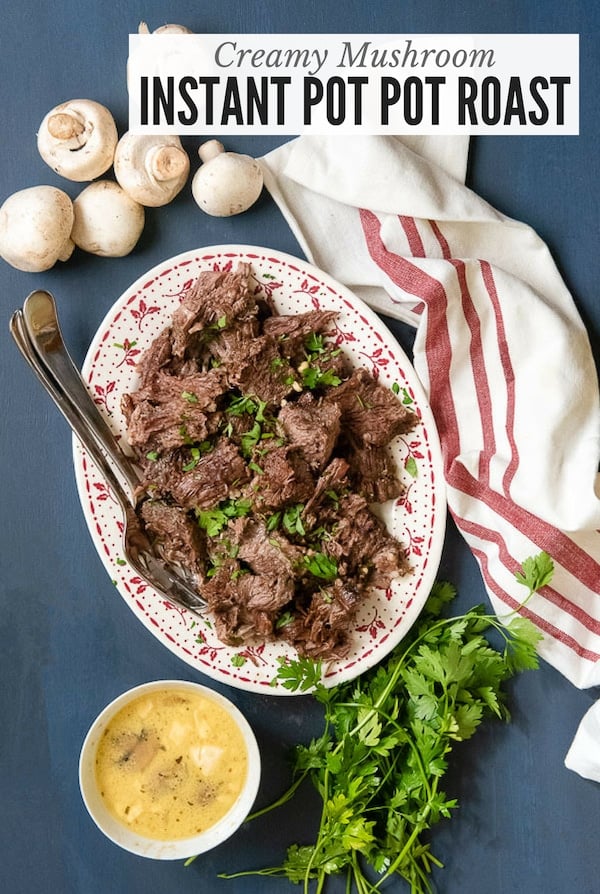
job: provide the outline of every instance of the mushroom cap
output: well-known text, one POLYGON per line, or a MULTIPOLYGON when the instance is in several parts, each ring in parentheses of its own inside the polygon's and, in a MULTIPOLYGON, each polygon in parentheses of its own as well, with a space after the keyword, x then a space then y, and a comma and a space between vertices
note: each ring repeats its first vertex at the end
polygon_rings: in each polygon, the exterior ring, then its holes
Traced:
POLYGON ((143 206, 133 200, 115 181, 101 180, 88 185, 73 202, 74 222, 71 237, 75 245, 87 252, 104 257, 121 257, 130 253, 135 246, 144 228, 145 216, 143 206))
POLYGON ((52 186, 40 185, 21 190, 8 197, 0 208, 0 256, 15 268, 28 272, 41 272, 49 269, 59 260, 67 261, 74 247, 70 237, 74 219, 73 205, 69 196, 61 190, 52 186))
POLYGON ((182 146, 179 137, 175 135, 133 134, 127 131, 118 142, 114 159, 114 171, 117 181, 130 197, 142 205, 156 207, 164 205, 173 200, 186 183, 190 168, 190 160, 182 146))
POLYGON ((220 152, 202 165, 195 174, 192 183, 193 197, 201 209, 210 215, 222 217, 235 215, 246 210, 258 199, 263 187, 263 174, 258 162, 250 156, 227 152, 220 152))
POLYGON ((41 122, 37 137, 38 150, 42 158, 57 174, 73 181, 81 182, 95 179, 107 171, 112 164, 118 137, 115 121, 110 111, 103 105, 93 100, 76 99, 60 104, 49 111, 41 122))

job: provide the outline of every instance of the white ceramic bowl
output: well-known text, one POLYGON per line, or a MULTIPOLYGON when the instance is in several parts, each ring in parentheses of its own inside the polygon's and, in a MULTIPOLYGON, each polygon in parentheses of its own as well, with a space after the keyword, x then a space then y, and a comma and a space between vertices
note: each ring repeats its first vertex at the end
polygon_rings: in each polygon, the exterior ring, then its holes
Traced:
POLYGON ((146 857, 161 860, 185 859, 210 850, 232 835, 242 823, 250 811, 256 797, 260 780, 261 766, 259 749, 252 729, 237 707, 225 697, 209 688, 193 682, 176 680, 159 680, 140 685, 120 695, 104 708, 90 728, 82 746, 79 765, 79 784, 84 803, 91 817, 101 831, 113 842, 128 851, 146 857), (114 817, 107 807, 98 789, 95 770, 96 751, 105 729, 114 716, 131 701, 155 690, 189 690, 212 700, 227 712, 237 725, 243 737, 248 755, 248 770, 245 783, 237 799, 227 813, 215 824, 200 834, 175 840, 158 840, 142 836, 114 817))

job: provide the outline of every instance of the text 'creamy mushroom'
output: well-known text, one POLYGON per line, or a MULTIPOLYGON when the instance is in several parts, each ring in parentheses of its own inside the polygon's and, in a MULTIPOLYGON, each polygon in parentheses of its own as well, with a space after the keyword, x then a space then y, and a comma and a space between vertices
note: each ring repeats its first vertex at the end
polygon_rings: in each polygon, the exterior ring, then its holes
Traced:
POLYGON ((43 119, 37 137, 38 150, 44 161, 58 174, 70 180, 80 182, 92 180, 100 176, 108 170, 112 164, 118 137, 117 129, 111 112, 104 106, 96 101, 84 99, 76 99, 61 104, 52 109, 43 119))
POLYGON ((135 246, 144 228, 145 216, 143 206, 134 200, 115 182, 106 180, 95 181, 85 188, 73 202, 74 222, 71 237, 77 246, 87 252, 106 257, 121 257, 130 253, 135 246))
POLYGON ((263 175, 260 167, 256 160, 249 156, 225 151, 223 145, 217 140, 209 140, 199 147, 199 156, 203 163, 195 174, 192 183, 192 194, 199 207, 209 215, 223 217, 235 215, 245 211, 255 203, 261 193, 263 185, 263 175))
POLYGON ((13 267, 26 272, 40 272, 50 269, 58 260, 65 261, 71 256, 74 246, 71 237, 74 215, 73 205, 69 196, 61 190, 52 186, 40 185, 20 190, 7 198, 0 209, 0 256, 13 267))
POLYGON ((118 182, 131 198, 143 205, 157 207, 171 202, 184 186, 189 174, 190 162, 178 136, 134 134, 128 132, 121 137, 116 149, 114 161, 114 173, 118 182))

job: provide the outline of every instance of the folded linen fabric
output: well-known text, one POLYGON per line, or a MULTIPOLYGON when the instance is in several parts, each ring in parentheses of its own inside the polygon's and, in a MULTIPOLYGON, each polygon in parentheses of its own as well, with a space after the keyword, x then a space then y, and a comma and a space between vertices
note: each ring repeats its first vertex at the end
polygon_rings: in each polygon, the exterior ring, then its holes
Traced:
POLYGON ((579 688, 600 684, 600 501, 599 497, 600 417, 596 370, 585 327, 545 244, 531 228, 498 212, 464 185, 467 142, 463 138, 333 137, 301 136, 261 158, 266 184, 310 260, 343 283, 379 312, 415 325, 414 367, 428 395, 442 444, 449 509, 478 562, 493 608, 500 615, 517 609, 534 621, 543 634, 539 653, 579 688), (556 563, 552 581, 520 608, 526 593, 514 577, 524 559, 545 549, 556 563))
POLYGON ((595 781, 600 782, 600 701, 597 701, 585 714, 579 726, 575 737, 565 757, 565 765, 585 778, 595 781))

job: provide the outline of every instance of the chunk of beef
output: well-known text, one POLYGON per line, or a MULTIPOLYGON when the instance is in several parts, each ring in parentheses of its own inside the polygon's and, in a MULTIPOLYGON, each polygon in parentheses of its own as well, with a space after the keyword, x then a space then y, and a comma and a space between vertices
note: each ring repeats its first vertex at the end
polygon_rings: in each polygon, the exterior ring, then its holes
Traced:
POLYGON ((238 388, 244 395, 254 396, 273 406, 279 405, 284 398, 292 392, 292 384, 287 369, 281 366, 281 358, 277 342, 273 339, 264 336, 248 339, 239 330, 235 330, 227 338, 223 338, 212 347, 226 371, 230 387, 238 388))
POLYGON ((271 337, 277 336, 277 342, 281 354, 289 364, 289 374, 294 375, 300 386, 311 390, 322 391, 329 386, 337 384, 349 375, 351 370, 344 352, 333 344, 327 344, 319 337, 336 316, 335 312, 323 311, 312 311, 294 317, 273 317, 266 321, 263 327, 266 334, 271 337), (310 329, 311 321, 315 323, 315 329, 310 329))
POLYGON ((155 457, 152 453, 146 454, 141 450, 138 455, 138 460, 142 473, 142 483, 139 492, 145 492, 154 498, 163 497, 170 497, 173 480, 178 480, 183 473, 182 466, 186 463, 182 452, 179 448, 162 452, 155 457))
POLYGON ((396 467, 387 447, 377 447, 353 444, 346 453, 349 463, 349 478, 353 489, 368 501, 381 503, 389 500, 398 498, 403 492, 404 488, 398 477, 396 467))
POLYGON ((292 315, 275 315, 263 320, 263 333, 279 341, 283 353, 289 357, 297 357, 302 350, 306 339, 313 333, 324 333, 337 316, 337 311, 315 310, 292 315))
POLYGON ((297 650, 299 654, 317 660, 321 658, 332 659, 344 658, 348 654, 351 644, 350 634, 354 617, 361 600, 359 592, 348 583, 338 579, 329 589, 314 593, 307 608, 300 608, 293 620, 281 626, 280 636, 297 650))
POLYGON ((204 441, 215 427, 209 421, 217 409, 217 400, 227 389, 226 380, 222 370, 212 369, 207 372, 181 376, 175 376, 160 372, 141 389, 122 398, 121 406, 127 425, 128 440, 133 447, 157 450, 168 450, 195 441, 204 441))
POLYGON ((203 441, 208 437, 210 431, 208 416, 196 408, 191 414, 183 401, 155 404, 145 399, 133 407, 128 403, 121 404, 125 414, 128 418, 127 435, 129 443, 143 452, 170 450, 179 447, 190 440, 203 441))
POLYGON ((271 448, 263 455, 259 457, 259 465, 262 473, 256 473, 251 485, 256 504, 262 508, 279 509, 287 505, 306 502, 310 497, 314 488, 314 481, 307 463, 299 451, 288 445, 271 448))
POLYGON ((140 378, 139 388, 145 388, 156 376, 158 371, 168 366, 172 359, 171 331, 170 326, 162 331, 153 341, 149 347, 141 356, 136 366, 136 370, 140 378))
POLYGON ((316 523, 319 517, 321 505, 326 496, 332 493, 336 496, 346 488, 348 483, 347 474, 349 466, 347 461, 341 457, 334 457, 317 480, 313 493, 305 506, 302 517, 307 529, 311 529, 316 523))
POLYGON ((163 501, 147 500, 142 503, 139 511, 146 531, 158 552, 167 561, 191 569, 199 575, 202 571, 206 557, 205 544, 202 532, 181 507, 167 504, 163 501))
POLYGON ((333 532, 323 543, 323 551, 337 560, 339 576, 355 578, 361 584, 386 589, 393 579, 407 573, 409 567, 402 544, 389 534, 382 521, 371 512, 365 499, 357 494, 352 493, 341 498, 335 514, 333 532))
POLYGON ((275 624, 282 606, 288 602, 293 594, 293 587, 287 579, 249 573, 244 573, 237 563, 231 562, 220 567, 215 576, 210 579, 203 588, 203 594, 213 614, 218 637, 224 642, 231 645, 236 645, 258 638, 263 640, 272 638, 275 630, 275 624))
POLYGON ((152 380, 145 386, 138 389, 132 396, 135 403, 145 400, 149 400, 155 403, 169 403, 184 400, 188 407, 214 412, 217 408, 217 401, 228 389, 228 383, 225 371, 219 368, 212 368, 207 371, 186 371, 176 375, 169 374, 163 371, 158 371, 152 380))
POLYGON ((357 368, 351 377, 337 387, 327 392, 325 400, 335 402, 342 412, 342 425, 347 427, 356 440, 364 445, 383 446, 389 443, 395 436, 412 430, 418 422, 417 416, 400 402, 391 390, 377 382, 364 368, 357 368))
POLYGON ((170 482, 170 492, 175 501, 188 510, 212 508, 231 495, 231 491, 237 488, 249 479, 249 473, 245 461, 235 446, 227 439, 219 439, 211 451, 199 457, 193 468, 182 468, 181 473, 170 482))
POLYGON ((296 402, 284 405, 279 413, 278 420, 289 443, 299 450, 311 469, 320 471, 329 460, 340 432, 341 411, 336 404, 319 401, 308 394, 296 402))
POLYGON ((273 578, 284 577, 293 582, 294 576, 294 565, 302 559, 303 551, 277 532, 268 532, 264 521, 259 518, 242 517, 231 523, 227 533, 228 539, 236 546, 237 558, 242 561, 251 569, 254 574, 267 575, 273 578))
POLYGON ((257 303, 248 286, 249 265, 241 262, 235 272, 217 271, 208 271, 202 272, 187 293, 172 318, 172 348, 174 357, 183 357, 189 347, 198 343, 192 336, 203 331, 207 335, 206 329, 214 327, 216 331, 224 325, 230 325, 234 320, 247 319, 257 315, 257 303))

